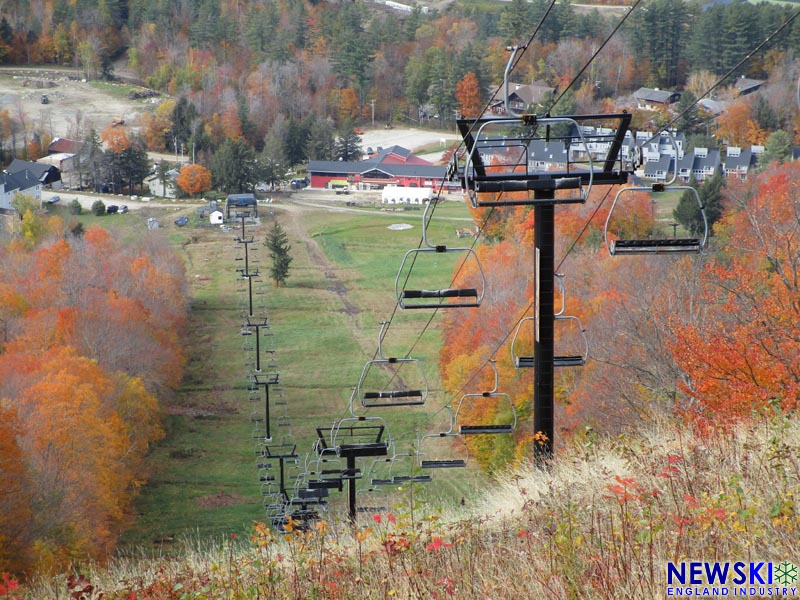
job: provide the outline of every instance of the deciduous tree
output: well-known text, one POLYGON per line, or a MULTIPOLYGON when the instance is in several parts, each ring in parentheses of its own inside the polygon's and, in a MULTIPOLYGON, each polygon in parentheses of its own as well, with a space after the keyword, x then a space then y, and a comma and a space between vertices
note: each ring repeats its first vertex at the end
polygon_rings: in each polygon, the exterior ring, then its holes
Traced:
POLYGON ((468 72, 456 86, 456 98, 459 104, 459 113, 466 118, 475 118, 481 115, 482 103, 481 96, 477 76, 472 72, 468 72))
POLYGON ((190 164, 182 168, 178 176, 177 181, 178 186, 186 193, 190 195, 200 194, 211 189, 211 172, 203 166, 196 164, 190 164))

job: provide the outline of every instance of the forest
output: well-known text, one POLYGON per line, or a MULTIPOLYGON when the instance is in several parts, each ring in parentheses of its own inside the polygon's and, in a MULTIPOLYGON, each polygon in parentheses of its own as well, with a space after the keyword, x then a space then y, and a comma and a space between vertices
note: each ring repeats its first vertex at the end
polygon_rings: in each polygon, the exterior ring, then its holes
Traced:
POLYGON ((114 549, 119 533, 129 524, 131 503, 145 478, 144 459, 152 444, 163 436, 161 403, 173 393, 182 379, 184 356, 182 339, 186 318, 186 283, 182 265, 163 238, 145 236, 137 240, 116 240, 107 230, 93 225, 77 235, 57 216, 47 218, 23 204, 23 220, 18 236, 5 236, 0 247, 0 312, 3 330, 0 363, 0 571, 29 572, 35 568, 45 572, 79 558, 108 556, 114 549))

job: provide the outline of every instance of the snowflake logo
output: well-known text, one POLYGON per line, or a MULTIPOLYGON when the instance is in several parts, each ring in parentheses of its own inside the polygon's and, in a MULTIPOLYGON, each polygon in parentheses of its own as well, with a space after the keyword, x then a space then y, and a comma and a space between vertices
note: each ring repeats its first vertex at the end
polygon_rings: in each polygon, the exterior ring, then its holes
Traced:
POLYGON ((785 561, 777 565, 775 572, 775 578, 778 583, 782 585, 787 585, 795 582, 798 578, 798 567, 791 562, 785 561))

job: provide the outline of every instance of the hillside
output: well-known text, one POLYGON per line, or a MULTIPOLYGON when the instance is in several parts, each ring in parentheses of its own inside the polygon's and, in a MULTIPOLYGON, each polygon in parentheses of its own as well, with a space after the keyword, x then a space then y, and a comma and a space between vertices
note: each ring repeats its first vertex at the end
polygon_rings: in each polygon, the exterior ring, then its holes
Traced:
POLYGON ((84 590, 85 597, 124 598, 354 598, 443 598, 525 600, 536 597, 639 600, 683 595, 760 597, 770 595, 793 597, 797 591, 798 517, 796 500, 800 491, 800 429, 795 419, 776 416, 709 435, 667 425, 627 436, 606 437, 584 432, 546 472, 528 466, 507 475, 474 508, 441 514, 431 506, 412 501, 410 496, 354 530, 334 521, 321 521, 309 532, 293 531, 277 536, 257 522, 248 536, 221 535, 211 540, 188 540, 179 560, 118 558, 108 566, 85 569, 81 580, 47 580, 12 593, 24 598, 44 598, 84 590), (704 561, 728 570, 725 581, 706 575, 704 561), (689 578, 687 561, 701 561, 698 573, 689 578))

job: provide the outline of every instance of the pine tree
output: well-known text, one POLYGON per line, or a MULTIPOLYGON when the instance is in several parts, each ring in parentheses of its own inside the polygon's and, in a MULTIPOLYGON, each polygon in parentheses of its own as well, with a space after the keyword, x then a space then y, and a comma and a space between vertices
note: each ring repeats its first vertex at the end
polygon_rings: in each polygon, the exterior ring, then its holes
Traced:
MULTIPOLYGON (((700 201, 703 206, 706 217, 706 222, 710 233, 712 226, 722 217, 722 191, 725 185, 725 180, 720 171, 697 188, 700 201)), ((673 218, 694 236, 701 235, 705 229, 706 225, 703 221, 699 206, 693 193, 687 190, 681 197, 677 206, 673 211, 673 218)), ((694 185, 693 180, 689 185, 694 185)))
POLYGON ((361 157, 362 153, 361 147, 362 143, 361 137, 354 131, 352 120, 347 120, 342 125, 338 133, 334 146, 334 158, 343 161, 352 161, 357 160, 361 157))
POLYGON ((289 267, 292 261, 290 253, 290 245, 288 241, 288 237, 283 229, 276 220, 267 234, 265 245, 270 252, 270 257, 272 260, 272 265, 270 271, 271 277, 277 287, 284 286, 289 273, 289 267))

